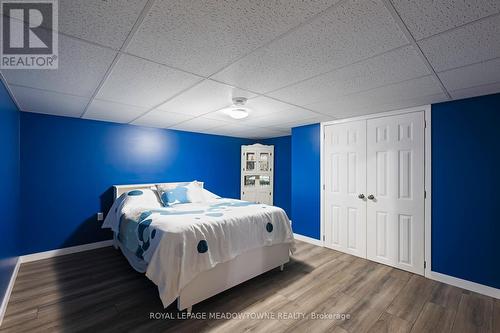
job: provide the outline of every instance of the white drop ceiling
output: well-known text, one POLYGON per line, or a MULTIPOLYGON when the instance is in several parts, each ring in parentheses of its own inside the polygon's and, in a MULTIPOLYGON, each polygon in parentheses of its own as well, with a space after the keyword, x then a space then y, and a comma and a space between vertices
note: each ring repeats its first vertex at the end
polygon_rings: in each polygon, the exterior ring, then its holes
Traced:
POLYGON ((59 0, 59 70, 2 70, 2 75, 22 112, 33 112, 214 134, 253 138, 275 137, 289 134, 292 127, 324 121, 493 93, 500 92, 500 0, 297 0, 279 1, 257 0, 214 1, 142 0, 59 0), (242 120, 231 119, 220 111, 231 104, 231 97, 248 97, 249 117, 242 120))

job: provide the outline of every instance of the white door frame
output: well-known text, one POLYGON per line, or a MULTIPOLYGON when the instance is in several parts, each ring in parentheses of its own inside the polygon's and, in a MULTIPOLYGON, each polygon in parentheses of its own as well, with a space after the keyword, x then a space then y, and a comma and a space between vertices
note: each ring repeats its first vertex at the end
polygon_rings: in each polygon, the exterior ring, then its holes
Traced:
POLYGON ((325 234, 324 232, 325 228, 324 189, 325 185, 324 164, 324 132, 325 126, 354 121, 365 120, 403 114, 422 111, 424 112, 425 125, 424 144, 424 192, 425 190, 424 209, 424 256, 425 260, 424 269, 424 276, 431 277, 431 200, 431 113, 431 105, 425 105, 423 106, 409 108, 386 112, 372 114, 368 115, 325 122, 320 123, 320 175, 321 179, 320 184, 320 191, 321 209, 320 213, 321 225, 321 236, 320 241, 324 247, 325 234))

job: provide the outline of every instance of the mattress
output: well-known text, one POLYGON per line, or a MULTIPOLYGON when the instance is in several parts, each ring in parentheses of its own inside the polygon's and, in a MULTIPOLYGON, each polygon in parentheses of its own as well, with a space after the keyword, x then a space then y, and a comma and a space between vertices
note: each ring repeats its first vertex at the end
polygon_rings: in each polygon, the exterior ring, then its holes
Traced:
POLYGON ((120 199, 116 201, 103 226, 112 229, 117 235, 119 245, 132 267, 143 273, 158 286, 160 297, 165 307, 175 300, 184 286, 197 276, 221 263, 229 261, 243 253, 259 247, 288 243, 293 247, 293 235, 287 215, 281 208, 233 199, 221 198, 209 202, 178 204, 171 207, 146 207, 140 206, 128 207, 120 199))

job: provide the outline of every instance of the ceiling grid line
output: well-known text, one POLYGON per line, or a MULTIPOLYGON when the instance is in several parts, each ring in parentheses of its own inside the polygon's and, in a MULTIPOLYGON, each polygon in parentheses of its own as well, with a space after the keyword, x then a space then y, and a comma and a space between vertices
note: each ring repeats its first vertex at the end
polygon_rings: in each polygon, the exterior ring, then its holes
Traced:
POLYGON ((204 82, 207 79, 201 79, 193 84, 178 92, 172 96, 156 105, 152 106, 154 107, 149 108, 143 113, 128 122, 128 124, 130 124, 145 116, 162 105, 170 101, 186 92, 200 84, 204 82))
MULTIPOLYGON (((215 80, 207 78, 203 78, 186 88, 164 100, 156 105, 148 109, 143 113, 131 120, 128 124, 130 124, 147 115, 155 110, 164 104, 172 100, 186 92, 208 80, 227 85, 238 89, 245 90, 253 94, 257 94, 249 90, 226 84, 226 83, 219 82, 215 80)), ((193 116, 193 118, 188 119, 172 125, 172 126, 176 126, 182 123, 201 117, 202 115, 197 116, 193 116)), ((209 111, 203 115, 220 110, 220 108, 218 109, 209 111)), ((224 107, 224 108, 230 105, 230 104, 224 107)))
MULTIPOLYGON (((212 74, 208 75, 204 75, 197 73, 165 63, 159 62, 155 60, 125 51, 126 46, 124 46, 117 48, 86 39, 70 34, 58 30, 55 31, 58 35, 63 36, 76 41, 95 46, 109 50, 119 54, 120 55, 125 55, 149 62, 174 70, 178 71, 204 79, 208 79, 212 74)), ((239 87, 232 85, 233 87, 255 93, 247 89, 239 87)), ((42 29, 48 31, 54 31, 43 27, 39 27, 42 29)), ((212 80, 224 84, 228 85, 227 83, 221 82, 211 79, 212 80)), ((235 62, 232 62, 228 65, 231 65, 235 62)), ((157 0, 153 0, 154 3, 157 0)), ((48 91, 53 91, 51 90, 45 90, 48 91)), ((254 51, 251 51, 249 54, 254 51)))
MULTIPOLYGON (((263 94, 258 94, 246 88, 242 88, 212 79, 212 77, 244 58, 250 55, 258 50, 267 46, 274 42, 283 38, 295 31, 301 27, 306 25, 320 17, 325 13, 334 8, 347 1, 348 0, 339 0, 339 1, 320 12, 314 15, 307 20, 299 24, 267 42, 239 57, 230 63, 207 76, 200 76, 202 77, 218 83, 223 84, 255 94, 259 96, 264 96, 263 94)), ((185 89, 152 108, 130 121, 129 124, 147 115, 155 109, 173 99, 183 93, 203 82, 205 80, 201 80, 186 89, 185 89)), ((307 110, 316 113, 322 116, 325 116, 325 114, 312 110, 307 110)), ((204 115, 217 111, 216 109, 203 114, 204 115)), ((90 103, 86 107, 82 117, 84 115, 90 103)), ((198 116, 190 119, 189 120, 195 119, 202 116, 198 116)), ((182 122, 172 125, 175 126, 188 120, 182 122)), ((104 79, 100 86, 104 85, 104 79)), ((142 56, 138 58, 145 59, 142 56)), ((136 55, 125 53, 134 56, 136 55)), ((129 35, 130 39, 133 37, 129 35)), ((265 97, 271 98, 272 97, 266 96, 265 97)), ((124 48, 122 47, 119 52, 124 48)), ((199 73, 197 76, 200 77, 199 73)))
POLYGON ((20 105, 12 91, 4 76, 2 72, 0 70, 0 77, 1 81, 6 88, 11 98, 14 102, 19 111, 23 111, 20 105))
MULTIPOLYGON (((270 98, 274 98, 266 95, 276 91, 313 79, 322 75, 346 68, 353 65, 369 60, 406 47, 411 44, 406 44, 344 65, 314 75, 263 93, 256 92, 250 89, 227 83, 213 78, 214 76, 225 69, 225 68, 207 76, 203 75, 180 68, 127 52, 125 49, 142 22, 143 18, 140 23, 132 28, 127 38, 119 49, 92 41, 59 31, 56 32, 61 35, 77 41, 107 49, 118 53, 117 58, 122 55, 130 56, 168 68, 198 77, 202 79, 209 79, 215 82, 231 86, 238 89, 244 90, 256 95, 270 98)), ((266 46, 285 37, 290 33, 299 28, 310 23, 315 19, 347 0, 342 0, 318 13, 305 22, 298 25, 285 32, 279 36, 265 44, 260 46, 224 67, 228 67, 234 64, 241 59, 253 53, 259 49, 266 46)), ((109 76, 110 73, 106 73, 100 85, 96 88, 98 93, 101 87, 109 76)), ((152 3, 148 10, 148 12, 156 0, 150 0, 152 3)), ((60 93, 49 89, 39 89, 42 90, 60 93)), ((327 115, 320 112, 308 110, 322 115, 327 115)), ((111 63, 110 68, 114 67, 115 62, 111 63)), ((291 103, 276 99, 278 101, 290 104, 291 103)), ((499 14, 494 14, 487 17, 495 16, 499 14)), ((82 115, 86 113, 86 108, 82 115)), ((94 99, 93 95, 90 102, 94 99)), ((144 8, 148 7, 147 3, 144 8)), ((142 11, 138 19, 141 17, 142 11)), ((33 87, 28 87, 32 89, 33 87)))
MULTIPOLYGON (((321 116, 326 116, 331 117, 331 115, 310 109, 306 106, 298 105, 266 94, 272 93, 278 90, 286 88, 298 83, 289 85, 264 93, 260 93, 234 85, 225 83, 221 81, 211 78, 209 79, 202 76, 198 76, 202 79, 186 89, 189 90, 205 80, 207 80, 230 86, 234 88, 247 91, 255 95, 254 97, 250 97, 249 100, 259 97, 265 97, 280 102, 288 104, 294 107, 298 107, 317 114, 321 116)), ((67 93, 49 89, 44 89, 37 87, 33 87, 20 84, 8 84, 8 83, 3 74, 2 74, 1 78, 5 86, 8 87, 12 95, 11 97, 15 100, 15 98, 11 91, 10 86, 26 88, 41 91, 48 92, 77 97, 88 97, 82 95, 67 93)), ((430 76, 430 74, 424 75, 378 86, 338 96, 336 97, 345 97, 369 91, 375 89, 382 88, 412 80, 430 76)), ((435 73, 440 74, 468 67, 485 63, 491 61, 499 60, 500 56, 467 64, 451 68, 435 73)), ((156 108, 176 97, 181 93, 186 92, 184 90, 154 107, 156 108)), ((216 109, 190 119, 182 121, 181 123, 194 119, 219 110, 220 109, 216 109)), ((105 101, 130 106, 129 104, 103 99, 105 101)), ((350 65, 346 65, 329 72, 323 73, 319 75, 325 74, 339 70, 350 65)), ((389 52, 397 50, 406 47, 411 44, 409 44, 390 50, 389 52)), ((16 99, 16 102, 19 110, 24 111, 20 106, 16 99)), ((373 57, 383 55, 388 52, 384 52, 373 57)), ((486 84, 490 84, 499 83, 500 81, 486 84)), ((299 82, 307 81, 313 77, 299 82)), ((372 58, 372 57, 360 61, 368 60, 372 58)), ((352 63, 352 65, 356 64, 359 62, 352 63)), ((87 42, 85 39, 81 41, 87 42)), ((147 61, 149 59, 142 58, 147 61)), ((99 46, 99 44, 92 43, 94 44, 99 46)), ((159 65, 166 66, 161 64, 157 63, 159 65)), ((484 84, 478 85, 479 86, 483 86, 484 84)), ((230 105, 229 103, 226 107, 230 105)))
MULTIPOLYGON (((147 110, 146 111, 129 122, 127 123, 130 124, 145 116, 151 112, 155 110, 162 105, 172 100, 207 80, 211 81, 249 92, 257 96, 249 98, 249 101, 258 97, 264 97, 283 103, 291 105, 293 107, 297 107, 317 114, 320 116, 326 116, 331 117, 330 115, 317 111, 308 108, 303 106, 297 105, 293 103, 287 102, 274 97, 259 93, 254 91, 229 84, 220 81, 212 78, 204 78, 174 95, 147 110)), ((171 126, 176 126, 183 123, 206 116, 208 114, 219 111, 232 105, 229 102, 226 106, 209 111, 200 115, 195 116, 192 118, 176 123, 171 126)), ((238 97, 237 95, 232 97, 238 97)))
MULTIPOLYGON (((292 107, 296 107, 304 109, 311 112, 317 113, 318 115, 325 116, 330 116, 327 114, 325 114, 321 112, 313 110, 303 106, 282 100, 272 96, 269 96, 264 93, 259 93, 249 89, 243 88, 230 84, 225 83, 221 81, 217 80, 213 78, 208 78, 208 80, 221 84, 227 85, 235 88, 249 92, 257 96, 252 97, 247 99, 250 100, 254 99, 258 97, 264 97, 283 103, 291 105, 292 107)), ((220 110, 221 109, 217 109, 206 113, 206 114, 220 110)), ((228 104, 226 107, 230 106, 232 104, 228 104)), ((235 96, 233 97, 237 97, 239 96, 235 96)))
MULTIPOLYGON (((0 70, 0 78, 19 111, 34 112, 213 134, 252 137, 272 137, 289 133, 291 127, 368 113, 367 105, 374 112, 500 92, 500 73, 497 69, 500 53, 495 41, 496 24, 500 15, 496 0, 486 0, 475 7, 460 3, 458 7, 450 7, 443 3, 407 3, 403 0, 373 0, 369 6, 355 0, 321 1, 321 7, 304 7, 315 4, 315 0, 307 0, 296 9, 289 11, 278 5, 269 7, 281 18, 305 9, 309 14, 296 20, 278 23, 280 28, 255 41, 230 57, 224 52, 246 41, 227 37, 226 32, 236 36, 240 33, 255 34, 255 39, 274 26, 259 24, 262 16, 248 17, 248 21, 220 21, 226 28, 208 29, 195 35, 197 22, 204 22, 201 8, 182 5, 180 10, 191 13, 178 22, 166 18, 172 9, 167 5, 165 15, 156 13, 158 0, 130 0, 130 7, 122 8, 123 20, 116 10, 121 4, 101 6, 91 1, 77 8, 66 21, 80 23, 79 27, 56 32, 66 42, 63 49, 68 59, 58 74, 15 74, 8 70, 0 70), (247 96, 252 114, 247 120, 233 121, 219 111, 231 105, 230 97, 247 96), (93 27, 78 19, 82 13, 95 11, 97 7, 103 14, 93 27), (309 38, 328 25, 332 27, 329 31, 344 32, 337 38, 309 38), (159 52, 137 52, 143 38, 150 40, 149 48, 159 52), (183 26, 164 39, 162 31, 176 23, 183 26), (369 16, 372 28, 358 31, 356 26, 369 16), (175 49, 171 38, 187 44, 186 48, 175 49), (306 52, 295 45, 310 45, 306 52), (249 28, 242 31, 237 29, 243 24, 249 28), (203 42, 216 38, 209 46, 203 42), (217 54, 221 54, 221 60, 211 58, 217 54), (206 47, 206 53, 195 52, 206 47), (390 21, 391 29, 383 27, 390 21), (204 67, 202 62, 214 62, 204 67)), ((213 10, 229 14, 241 8, 217 1, 213 10)), ((263 15, 262 20, 274 18, 263 15)))
MULTIPOLYGON (((276 101, 291 105, 294 107, 303 109, 317 114, 320 116, 324 116, 330 118, 333 120, 338 119, 332 116, 300 106, 288 103, 275 98, 270 97, 262 95, 251 98, 252 99, 261 96, 272 99, 276 100, 276 101)), ((218 112, 230 106, 231 105, 227 105, 227 106, 213 110, 209 112, 199 115, 187 120, 184 120, 171 126, 174 127, 186 123, 195 119, 204 118, 204 116, 208 115, 215 112, 218 112)), ((249 125, 241 124, 244 126, 259 128, 264 129, 268 129, 272 130, 279 131, 278 128, 271 126, 249 125)), ((285 109, 285 110, 274 112, 271 114, 282 112, 284 112, 289 109, 285 109)), ((226 124, 233 124, 235 122, 225 121, 226 124)), ((308 119, 312 119, 312 117, 302 119, 305 121, 308 119)), ((218 126, 213 128, 214 129, 224 126, 218 126)))
POLYGON ((208 76, 209 79, 216 75, 220 73, 226 69, 239 61, 244 58, 256 52, 257 51, 266 47, 277 41, 281 40, 299 29, 309 24, 324 15, 331 10, 339 6, 349 0, 339 0, 339 1, 307 19, 307 20, 295 26, 267 42, 255 48, 249 52, 239 57, 230 63, 224 66, 208 76))
POLYGON ((408 40, 412 45, 424 62, 424 63, 431 72, 434 77, 437 81, 441 88, 443 92, 447 97, 450 101, 453 98, 446 88, 429 61, 423 52, 413 36, 397 11, 394 5, 391 0, 381 0, 390 13, 393 18, 404 34, 408 40))
MULTIPOLYGON (((109 70, 103 79, 83 112, 82 117, 86 112, 88 107, 97 95, 102 86, 109 76, 120 55, 123 54, 128 55, 163 66, 184 72, 205 79, 209 78, 212 81, 227 85, 250 92, 256 95, 255 97, 263 96, 275 100, 279 102, 286 103, 292 106, 301 108, 319 115, 331 117, 330 115, 298 105, 267 95, 270 92, 262 93, 258 93, 249 89, 240 87, 233 84, 229 84, 209 77, 193 73, 139 56, 129 53, 123 50, 131 39, 132 39, 135 32, 140 25, 145 14, 143 9, 144 15, 140 15, 138 20, 120 49, 116 50, 115 48, 104 46, 98 43, 93 42, 70 35, 61 33, 69 37, 92 44, 107 48, 112 50, 118 52, 117 56, 112 63, 109 70)), ((289 35, 289 34, 303 26, 305 26, 333 8, 338 6, 347 0, 341 0, 313 16, 306 21, 290 29, 279 36, 244 55, 241 58, 245 57, 259 49, 289 35)), ((330 71, 320 73, 312 77, 304 78, 306 79, 290 84, 292 85, 302 81, 305 81, 332 71, 339 70, 343 68, 384 54, 408 46, 404 45, 373 56, 362 59, 353 63, 338 67, 330 71)), ((157 106, 152 108, 133 120, 132 122, 153 110, 160 105, 165 103, 189 89, 188 88, 166 100, 157 106)), ((217 110, 212 110, 198 117, 200 117, 215 111, 217 110)), ((228 67, 238 61, 238 59, 227 65, 228 67)), ((284 88, 283 86, 279 88, 272 91, 275 91, 284 88)), ((214 75, 224 69, 222 69, 211 75, 214 75)), ((154 4, 152 0, 150 7, 154 4)), ((195 83, 191 88, 197 85, 195 83)), ((145 7, 149 7, 147 3, 145 7)), ((286 85, 286 87, 291 85, 286 85)))
POLYGON ((62 36, 84 43, 85 43, 112 51, 117 53, 120 55, 125 55, 143 60, 161 66, 178 71, 195 76, 202 78, 209 78, 206 76, 189 71, 170 65, 163 63, 137 55, 128 52, 122 49, 117 49, 113 47, 105 45, 92 41, 75 36, 59 31, 57 33, 62 36))
MULTIPOLYGON (((122 50, 126 48, 130 42, 133 36, 138 29, 140 25, 151 8, 156 0, 148 0, 141 11, 134 25, 128 34, 126 38, 122 44, 119 50, 122 50)), ((79 118, 83 118, 87 112, 89 107, 94 100, 113 70, 121 55, 118 51, 112 62, 91 97, 79 118)))
POLYGON ((340 66, 322 73, 316 74, 310 77, 305 78, 275 89, 262 93, 265 95, 273 93, 282 89, 285 89, 298 84, 317 78, 323 75, 329 74, 349 67, 355 65, 359 64, 366 61, 371 60, 377 57, 385 55, 389 53, 403 49, 412 45, 409 43, 383 52, 364 58, 351 63, 340 66))
POLYGON ((496 56, 498 57, 489 58, 487 59, 474 62, 463 65, 458 66, 449 68, 445 70, 436 72, 436 73, 440 74, 456 70, 465 68, 471 66, 483 64, 492 61, 499 60, 500 58, 500 56, 496 56))
MULTIPOLYGON (((215 82, 232 86, 239 89, 245 90, 257 95, 270 97, 266 95, 315 78, 362 62, 403 48, 413 44, 411 43, 397 47, 393 49, 376 54, 372 56, 355 61, 332 69, 291 83, 263 93, 258 93, 249 89, 230 84, 212 78, 223 69, 209 75, 203 75, 170 65, 127 52, 124 45, 119 49, 69 34, 61 31, 57 31, 58 34, 75 40, 81 42, 107 49, 118 53, 121 55, 125 55, 133 57, 162 66, 178 71, 205 79, 209 79, 215 82)), ((240 58, 244 58, 257 50, 278 40, 286 36, 294 30, 311 22, 315 19, 334 7, 341 4, 344 0, 342 0, 320 12, 307 21, 300 24, 285 32, 281 35, 270 41, 266 44, 262 45, 246 54, 240 58)), ((500 13, 494 13, 466 23, 450 28, 440 32, 418 40, 418 43, 457 29, 498 16, 500 13)), ((130 32, 123 44, 129 43, 133 36, 130 32)), ((462 68, 469 65, 465 65, 448 69, 450 70, 462 68)), ((238 59, 225 66, 228 67, 240 60, 238 59)), ((485 61, 468 64, 471 65, 481 63, 485 61)), ((151 7, 156 0, 152 0, 151 7)), ((131 31, 134 31, 135 25, 131 31)), ((140 25, 135 29, 134 33, 140 25)), ((494 60, 495 58, 487 60, 494 60)))
MULTIPOLYGON (((196 119, 202 118, 208 114, 222 110, 228 107, 229 106, 224 106, 226 107, 219 108, 206 113, 205 114, 196 116, 190 119, 181 121, 170 126, 172 128, 182 124, 193 120, 196 119)), ((277 128, 270 126, 248 125, 241 124, 242 126, 246 126, 250 129, 252 128, 250 127, 261 129, 267 129, 272 130, 278 132, 283 132, 283 131, 277 128)), ((216 126, 205 129, 206 131, 211 130, 213 130, 224 127, 224 126, 229 125, 235 124, 235 122, 228 121, 224 121, 220 120, 220 122, 222 122, 226 124, 220 126, 216 126)), ((336 119, 332 117, 329 118, 333 118, 332 120, 336 119)), ((306 120, 308 119, 303 119, 306 120)))
MULTIPOLYGON (((246 88, 243 88, 214 79, 213 77, 235 63, 261 49, 287 36, 302 27, 310 23, 332 9, 347 1, 348 0, 341 0, 314 15, 307 20, 299 24, 267 42, 244 54, 208 76, 200 76, 202 77, 218 83, 227 85, 239 89, 244 90, 256 95, 258 95, 253 98, 261 96, 273 99, 277 101, 289 104, 293 106, 302 108, 315 113, 321 116, 329 116, 317 111, 308 109, 300 106, 294 105, 260 93, 255 92, 246 88)), ((203 82, 205 80, 201 80, 190 87, 171 97, 140 115, 129 122, 129 124, 145 116, 160 106, 175 98, 176 97, 203 82)), ((206 113, 178 123, 171 126, 176 126, 187 121, 199 118, 203 116, 222 109, 221 108, 216 110, 212 110, 206 113)), ((131 54, 129 55, 136 56, 131 54)), ((139 58, 146 59, 141 57, 139 58)))
POLYGON ((435 37, 448 33, 457 29, 459 29, 490 19, 500 15, 500 13, 495 13, 470 21, 465 23, 439 32, 423 38, 417 40, 417 42, 421 42, 426 41, 435 37))
MULTIPOLYGON (((481 84, 470 86, 463 88, 461 88, 450 90, 451 93, 456 93, 464 90, 468 90, 473 89, 485 87, 492 86, 500 85, 500 81, 496 81, 498 82, 494 82, 481 84)), ((474 96, 469 96, 472 97, 474 96)))
POLYGON ((25 88, 33 90, 46 92, 59 94, 62 95, 73 96, 75 97, 88 98, 88 96, 80 95, 71 93, 56 91, 57 90, 46 89, 38 87, 33 87, 21 84, 10 84, 10 86, 16 87, 25 88))
MULTIPOLYGON (((202 79, 209 79, 215 82, 231 86, 238 89, 245 90, 254 94, 263 95, 263 93, 258 93, 249 89, 240 87, 217 80, 212 77, 222 70, 219 70, 211 75, 204 75, 168 64, 164 63, 142 56, 128 52, 124 48, 126 47, 117 48, 79 37, 57 30, 59 31, 54 31, 59 35, 63 36, 76 41, 103 48, 114 52, 120 55, 125 55, 156 64, 157 65, 198 77, 202 79)), ((260 45, 259 47, 243 55, 241 58, 248 56, 261 47, 260 45)), ((227 67, 232 65, 239 60, 235 60, 228 64, 227 67)), ((58 91, 39 89, 40 90, 55 92, 59 93, 58 91)), ((332 70, 340 69, 351 64, 349 64, 332 70)), ((279 36, 270 42, 279 40, 279 36)), ((392 50, 386 51, 389 52, 399 49, 399 47, 392 50)), ((40 28, 45 30, 52 31, 43 27, 40 28)), ((360 60, 361 61, 370 59, 371 57, 360 60)), ((324 10, 325 11, 334 6, 334 5, 324 10)), ((290 31, 288 29, 283 35, 290 31)), ((303 80, 311 79, 309 77, 303 80)), ((277 89, 285 88, 283 86, 277 89)), ((33 87, 29 87, 27 88, 33 89, 33 87)), ((81 97, 87 97, 86 95, 81 97)), ((318 15, 322 13, 321 11, 318 15)), ((321 73, 317 75, 324 74, 321 73)), ((356 62, 352 64, 358 63, 356 62)))
MULTIPOLYGON (((253 128, 262 129, 266 129, 273 130, 279 132, 283 132, 274 127, 267 126, 253 125, 248 125, 240 124, 238 125, 249 127, 250 130, 253 126, 253 128)), ((195 119, 201 118, 203 116, 197 116, 191 119, 182 121, 172 125, 169 127, 174 127, 195 119)), ((227 125, 231 125, 236 123, 228 121, 220 121, 225 123, 224 125, 212 127, 207 129, 207 130, 211 129, 215 129, 223 127, 227 125)), ((223 108, 213 111, 213 113, 223 109, 225 108, 223 108)))
MULTIPOLYGON (((317 114, 320 116, 324 116, 329 117, 334 119, 336 118, 318 111, 310 109, 306 107, 287 102, 274 97, 263 95, 265 94, 260 94, 247 90, 247 91, 257 95, 248 99, 249 101, 258 97, 264 97, 283 103, 290 105, 293 108, 300 108, 317 114)), ((212 110, 194 117, 190 119, 182 121, 172 126, 176 126, 181 124, 195 119, 202 118, 207 115, 216 112, 220 111, 230 106, 231 104, 226 105, 226 106, 212 110)), ((226 84, 212 79, 208 79, 217 83, 226 84)), ((254 127, 267 128, 273 128, 271 127, 267 127, 255 126, 251 125, 254 127)), ((287 109, 275 112, 274 113, 286 111, 287 109)), ((232 123, 231 121, 227 123, 232 123)))
MULTIPOLYGON (((395 82, 385 84, 378 86, 376 86, 361 90, 354 92, 348 93, 343 95, 335 96, 335 98, 343 98, 360 94, 383 88, 387 88, 387 87, 399 85, 399 84, 408 82, 428 77, 433 77, 433 75, 431 74, 424 74, 426 75, 422 75, 415 77, 409 78, 395 82)), ((308 104, 314 104, 321 101, 318 101, 320 100, 308 104)))

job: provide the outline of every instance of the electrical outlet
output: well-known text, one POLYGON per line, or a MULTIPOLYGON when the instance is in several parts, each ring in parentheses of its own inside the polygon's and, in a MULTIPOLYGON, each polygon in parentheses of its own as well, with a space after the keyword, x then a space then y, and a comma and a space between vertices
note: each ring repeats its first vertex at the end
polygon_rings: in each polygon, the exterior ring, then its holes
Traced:
POLYGON ((102 212, 98 212, 97 215, 97 221, 103 221, 104 219, 103 213, 102 212))

